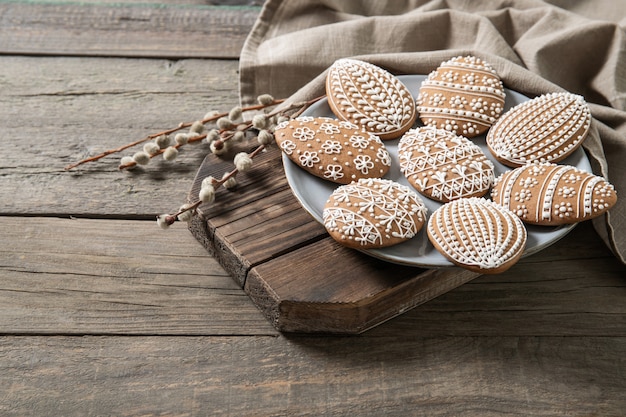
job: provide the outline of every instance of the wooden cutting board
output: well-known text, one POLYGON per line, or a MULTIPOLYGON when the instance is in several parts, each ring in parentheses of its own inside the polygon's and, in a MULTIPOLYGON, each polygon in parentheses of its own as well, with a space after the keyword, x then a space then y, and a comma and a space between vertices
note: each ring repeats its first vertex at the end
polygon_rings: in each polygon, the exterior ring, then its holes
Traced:
MULTIPOLYGON (((376 259, 357 251, 343 247, 330 238, 323 227, 304 210, 291 192, 284 173, 279 150, 274 146, 255 158, 252 170, 237 176, 239 184, 234 190, 219 189, 212 205, 201 205, 189 227, 192 233, 221 264, 277 329, 284 332, 318 332, 352 334, 360 333, 459 286, 480 275, 458 268, 424 269, 394 264, 376 259)), ((189 195, 189 201, 196 201, 202 179, 210 175, 219 178, 233 168, 231 155, 222 159, 208 154, 199 169, 189 195)))

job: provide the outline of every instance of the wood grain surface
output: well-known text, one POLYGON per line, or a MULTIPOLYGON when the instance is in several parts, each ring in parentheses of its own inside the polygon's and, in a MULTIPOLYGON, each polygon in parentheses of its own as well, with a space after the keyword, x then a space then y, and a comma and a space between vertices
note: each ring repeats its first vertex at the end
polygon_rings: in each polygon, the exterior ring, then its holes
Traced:
POLYGON ((230 8, 207 5, 200 2, 171 4, 152 2, 132 3, 120 8, 120 3, 106 2, 77 3, 67 2, 0 2, 0 49, 5 53, 19 55, 48 55, 148 57, 167 58, 238 58, 245 39, 259 13, 259 8, 244 6, 230 8))
MULTIPOLYGON (((62 171, 66 164, 203 115, 210 109, 227 109, 237 104, 237 59, 177 59, 197 53, 204 38, 188 33, 198 28, 191 16, 211 16, 214 22, 244 22, 259 7, 208 7, 202 0, 140 1, 126 4, 110 0, 82 2, 0 1, 0 121, 4 141, 0 155, 0 416, 346 416, 624 416, 626 381, 626 266, 617 262, 586 222, 555 245, 522 261, 504 274, 479 277, 358 336, 296 335, 277 332, 236 281, 220 265, 220 259, 208 252, 181 223, 164 232, 156 226, 154 215, 176 209, 186 198, 208 149, 189 146, 171 166, 157 161, 132 173, 117 172, 117 157, 107 158, 71 172, 62 171)), ((259 226, 264 220, 295 212, 287 186, 277 187, 273 206, 262 208, 262 190, 254 181, 275 181, 269 170, 234 192, 229 207, 223 194, 212 208, 223 221, 213 229, 260 253, 253 234, 236 230, 235 225, 259 226)), ((243 40, 235 29, 215 38, 219 45, 204 46, 235 53, 232 45, 243 40)), ((305 230, 315 242, 326 242, 319 228, 305 230)))

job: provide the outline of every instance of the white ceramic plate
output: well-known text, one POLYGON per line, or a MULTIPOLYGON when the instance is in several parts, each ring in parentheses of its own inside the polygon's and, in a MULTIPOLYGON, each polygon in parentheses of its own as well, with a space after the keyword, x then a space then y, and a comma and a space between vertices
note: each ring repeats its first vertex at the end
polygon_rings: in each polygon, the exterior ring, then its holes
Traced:
MULTIPOLYGON (((339 185, 311 175, 290 160, 283 154, 283 162, 287 179, 292 191, 303 207, 307 211, 319 222, 323 224, 322 215, 324 206, 329 196, 339 185)), ((381 249, 365 249, 361 252, 386 261, 407 265, 428 268, 452 266, 453 264, 437 251, 428 240, 425 226, 413 239, 401 244, 381 249)), ((524 256, 535 253, 554 243, 566 235, 576 225, 568 225, 557 227, 547 227, 526 225, 528 233, 527 245, 524 256)), ((412 188, 400 170, 397 152, 398 139, 383 142, 393 158, 391 169, 385 177, 412 188)), ((580 148, 561 164, 573 165, 582 170, 591 172, 591 167, 583 150, 580 148)), ((316 117, 334 117, 325 99, 312 106, 302 115, 316 117)), ((472 139, 494 163, 496 176, 511 169, 494 160, 486 145, 485 134, 472 139)), ((398 76, 416 98, 422 81, 427 77, 423 75, 398 76)), ((525 95, 506 89, 505 111, 518 104, 530 100, 525 95)), ((441 204, 418 193, 422 198, 428 209, 428 218, 441 204)), ((422 125, 418 120, 416 126, 422 125)))

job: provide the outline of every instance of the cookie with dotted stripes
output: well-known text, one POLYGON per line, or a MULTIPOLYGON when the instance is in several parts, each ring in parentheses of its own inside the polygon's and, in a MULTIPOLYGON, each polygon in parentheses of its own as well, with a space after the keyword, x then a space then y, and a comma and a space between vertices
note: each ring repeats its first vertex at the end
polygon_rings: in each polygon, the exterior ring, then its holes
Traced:
POLYGON ((440 202, 446 202, 467 197, 479 197, 485 195, 489 190, 494 180, 494 165, 487 157, 479 146, 468 139, 452 132, 429 126, 409 130, 400 140, 398 146, 398 155, 401 171, 412 186, 425 196, 440 202))
POLYGON ((486 140, 491 153, 499 162, 510 167, 517 167, 534 162, 559 162, 566 158, 580 146, 588 134, 591 122, 591 114, 587 104, 582 96, 569 93, 549 93, 517 105, 503 114, 488 132, 486 140))
POLYGON ((277 144, 290 160, 313 175, 335 183, 344 184, 363 178, 382 177, 387 173, 391 165, 391 156, 382 141, 375 135, 365 131, 356 125, 335 119, 322 117, 300 117, 282 123, 277 126, 274 134, 277 144))
POLYGON ((526 246, 527 238, 527 232, 521 220, 509 210, 489 200, 483 198, 473 197, 460 199, 444 204, 433 212, 428 222, 427 228, 428 238, 437 250, 453 263, 468 270, 484 274, 494 274, 503 272, 515 264, 520 258, 526 246))
POLYGON ((339 59, 332 64, 327 73, 326 80, 326 90, 329 107, 338 118, 359 125, 364 129, 379 136, 383 140, 398 138, 414 124, 417 116, 415 102, 408 88, 395 76, 382 68, 363 61, 352 59, 339 59))
POLYGON ((525 223, 550 226, 575 223, 597 217, 605 213, 617 203, 617 195, 613 186, 603 178, 568 165, 559 165, 548 163, 536 163, 517 168, 506 172, 497 177, 490 195, 494 201, 510 209, 525 223))
POLYGON ((325 205, 323 212, 323 223, 330 236, 338 242, 345 246, 360 249, 378 248, 391 246, 405 241, 412 238, 421 230, 425 223, 427 210, 419 195, 408 187, 391 180, 371 178, 359 180, 350 184, 339 186, 331 195, 325 205))
POLYGON ((421 85, 417 99, 417 109, 420 119, 424 124, 444 129, 469 138, 477 136, 484 133, 493 125, 503 112, 505 100, 505 91, 501 79, 491 65, 477 57, 471 56, 458 56, 442 63, 439 67, 428 75, 421 85))

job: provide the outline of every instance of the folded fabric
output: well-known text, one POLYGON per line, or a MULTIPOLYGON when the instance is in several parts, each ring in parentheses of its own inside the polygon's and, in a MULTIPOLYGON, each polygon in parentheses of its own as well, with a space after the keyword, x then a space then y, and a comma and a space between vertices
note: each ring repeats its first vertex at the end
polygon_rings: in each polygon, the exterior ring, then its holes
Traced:
POLYGON ((550 92, 567 91, 582 95, 590 105, 593 120, 589 135, 583 144, 596 174, 604 176, 616 187, 619 202, 607 215, 593 221, 596 230, 622 263, 626 262, 626 110, 626 7, 612 0, 579 2, 528 0, 494 0, 475 2, 448 0, 414 0, 382 2, 367 0, 268 0, 245 44, 240 57, 240 91, 242 104, 250 104, 260 94, 269 93, 277 97, 290 97, 289 102, 313 98, 324 93, 325 70, 338 58, 353 57, 373 63, 395 74, 428 74, 443 61, 459 55, 474 55, 488 61, 499 74, 506 87, 531 97, 550 92))

